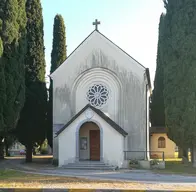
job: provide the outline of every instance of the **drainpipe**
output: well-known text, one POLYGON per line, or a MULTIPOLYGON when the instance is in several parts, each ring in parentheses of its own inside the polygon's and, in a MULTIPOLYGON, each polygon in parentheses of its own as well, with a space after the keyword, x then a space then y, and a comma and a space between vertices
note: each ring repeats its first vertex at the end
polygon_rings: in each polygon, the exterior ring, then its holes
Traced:
POLYGON ((146 84, 146 154, 145 159, 148 160, 148 154, 147 156, 148 150, 148 146, 147 148, 148 144, 148 133, 147 135, 148 131, 147 129, 148 121, 148 110, 147 112, 148 108, 148 102, 147 104, 148 100, 148 84, 146 84))

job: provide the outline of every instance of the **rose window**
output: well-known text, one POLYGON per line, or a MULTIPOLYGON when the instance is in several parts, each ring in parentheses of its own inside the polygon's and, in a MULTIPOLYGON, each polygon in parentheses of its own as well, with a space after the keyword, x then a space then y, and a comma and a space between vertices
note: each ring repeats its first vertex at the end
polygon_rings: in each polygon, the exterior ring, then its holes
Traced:
POLYGON ((105 86, 101 84, 96 84, 89 88, 88 92, 87 93, 87 99, 91 105, 98 108, 100 107, 107 102, 109 94, 109 92, 106 86, 105 86))

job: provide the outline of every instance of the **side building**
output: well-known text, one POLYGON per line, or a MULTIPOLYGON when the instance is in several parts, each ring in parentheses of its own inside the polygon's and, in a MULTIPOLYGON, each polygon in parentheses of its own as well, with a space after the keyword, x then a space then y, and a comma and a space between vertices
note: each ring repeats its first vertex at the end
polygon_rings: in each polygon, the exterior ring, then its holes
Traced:
POLYGON ((173 141, 168 138, 167 133, 167 129, 164 127, 160 127, 156 126, 158 127, 150 127, 150 151, 152 151, 151 154, 151 158, 162 158, 163 151, 164 153, 164 157, 167 158, 175 158, 176 145, 173 141))

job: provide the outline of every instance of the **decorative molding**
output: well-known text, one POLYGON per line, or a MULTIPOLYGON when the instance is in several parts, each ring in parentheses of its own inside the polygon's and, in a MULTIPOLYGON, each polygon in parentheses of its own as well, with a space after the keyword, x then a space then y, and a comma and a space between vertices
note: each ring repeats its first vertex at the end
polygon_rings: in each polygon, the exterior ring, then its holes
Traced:
POLYGON ((94 85, 90 86, 86 96, 87 96, 87 99, 90 104, 94 107, 99 109, 103 107, 103 105, 105 105, 109 97, 109 91, 107 87, 105 85, 101 84, 92 84, 94 85))
POLYGON ((75 80, 72 87, 71 94, 71 99, 72 97, 71 103, 71 107, 73 110, 73 114, 77 113, 78 109, 77 107, 78 105, 78 97, 84 97, 83 103, 86 99, 86 105, 88 102, 85 97, 86 97, 86 92, 88 92, 89 87, 93 85, 94 84, 101 84, 106 86, 109 92, 109 98, 106 104, 105 104, 100 108, 107 108, 110 102, 112 102, 112 111, 114 119, 117 122, 121 122, 123 117, 121 117, 121 113, 118 113, 122 105, 123 93, 122 85, 121 82, 116 74, 112 71, 108 69, 99 67, 95 68, 89 69, 80 74, 75 80), (82 91, 83 89, 82 94, 81 93, 81 89, 82 91))
MULTIPOLYGON (((84 123, 89 122, 89 119, 85 119, 83 120, 77 125, 76 130, 76 156, 75 161, 78 162, 79 160, 79 153, 80 149, 79 147, 80 143, 79 140, 80 142, 79 132, 81 127, 84 123)), ((90 122, 93 122, 99 127, 100 131, 100 162, 103 162, 103 129, 100 123, 97 121, 93 119, 91 119, 90 122)))
POLYGON ((94 112, 90 109, 89 109, 85 111, 85 115, 87 119, 91 119, 94 115, 94 112))

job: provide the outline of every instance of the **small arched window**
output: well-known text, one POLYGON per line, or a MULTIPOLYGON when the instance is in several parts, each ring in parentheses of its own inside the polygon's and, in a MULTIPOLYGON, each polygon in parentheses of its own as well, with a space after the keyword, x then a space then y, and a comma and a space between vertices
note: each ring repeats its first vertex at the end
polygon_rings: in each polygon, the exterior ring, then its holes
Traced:
POLYGON ((166 146, 166 141, 164 137, 159 137, 158 140, 158 148, 165 148, 166 146))

